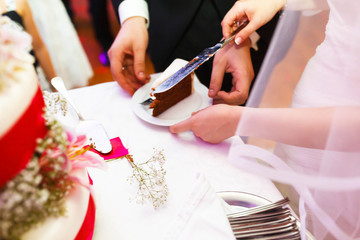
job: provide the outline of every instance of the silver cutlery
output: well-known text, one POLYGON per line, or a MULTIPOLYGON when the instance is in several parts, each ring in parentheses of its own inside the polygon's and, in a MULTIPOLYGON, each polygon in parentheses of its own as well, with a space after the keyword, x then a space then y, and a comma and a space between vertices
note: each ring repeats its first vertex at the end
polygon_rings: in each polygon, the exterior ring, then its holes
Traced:
POLYGON ((239 212, 228 214, 228 217, 236 217, 245 216, 249 215, 263 212, 272 210, 277 208, 282 207, 288 204, 289 203, 289 199, 287 197, 276 202, 251 208, 239 212))
POLYGON ((261 233, 253 233, 239 234, 235 234, 236 239, 265 239, 263 240, 274 239, 280 240, 287 239, 293 239, 300 240, 300 235, 298 231, 295 231, 291 228, 293 227, 290 227, 281 232, 278 230, 269 231, 265 231, 261 233))
POLYGON ((292 211, 288 208, 289 199, 285 198, 276 202, 247 209, 239 212, 227 214, 228 219, 236 239, 300 239, 300 235, 297 218, 292 215, 292 211))
POLYGON ((283 218, 285 215, 285 217, 290 216, 290 210, 288 209, 283 209, 282 211, 278 211, 274 213, 262 214, 258 214, 246 217, 240 217, 228 218, 231 224, 253 222, 259 222, 276 219, 283 218))
POLYGON ((274 223, 266 225, 262 225, 257 227, 247 228, 233 228, 233 232, 237 235, 248 235, 252 234, 252 235, 256 234, 260 235, 280 233, 293 230, 296 225, 296 224, 295 220, 294 222, 277 223, 274 223))
POLYGON ((110 140, 102 124, 97 121, 93 120, 85 120, 85 119, 80 112, 70 97, 61 77, 56 77, 51 80, 51 83, 54 87, 66 100, 72 107, 75 111, 79 119, 79 123, 77 124, 76 129, 77 134, 85 134, 89 138, 90 144, 93 144, 95 150, 101 153, 106 154, 112 151, 112 146, 110 140))
POLYGON ((151 97, 147 99, 140 103, 140 104, 145 105, 150 105, 154 100, 155 99, 151 97))

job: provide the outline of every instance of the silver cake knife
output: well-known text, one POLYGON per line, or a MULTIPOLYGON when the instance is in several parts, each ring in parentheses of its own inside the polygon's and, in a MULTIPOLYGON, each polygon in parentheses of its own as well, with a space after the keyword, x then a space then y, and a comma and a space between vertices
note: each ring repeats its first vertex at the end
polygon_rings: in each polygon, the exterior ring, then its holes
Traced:
POLYGON ((178 83, 193 71, 195 70, 202 64, 215 55, 216 52, 218 51, 230 42, 232 41, 236 34, 246 26, 249 22, 249 21, 245 20, 247 21, 242 22, 236 30, 232 33, 230 37, 221 41, 215 45, 204 50, 198 55, 189 62, 183 67, 176 72, 169 78, 160 85, 153 90, 152 94, 164 92, 166 91, 178 83))
POLYGON ((51 80, 51 83, 54 87, 67 101, 73 108, 78 116, 79 122, 76 127, 77 134, 84 134, 88 136, 90 143, 94 144, 94 149, 103 154, 111 153, 112 147, 111 142, 102 124, 97 121, 93 120, 85 120, 76 106, 70 97, 64 84, 63 80, 59 77, 56 77, 51 80))

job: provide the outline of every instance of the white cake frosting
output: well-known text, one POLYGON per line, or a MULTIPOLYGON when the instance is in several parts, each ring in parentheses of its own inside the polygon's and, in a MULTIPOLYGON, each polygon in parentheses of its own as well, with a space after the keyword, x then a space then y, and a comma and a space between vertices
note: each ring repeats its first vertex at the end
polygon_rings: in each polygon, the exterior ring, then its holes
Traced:
MULTIPOLYGON (((31 240, 35 239, 40 240, 46 240, 50 239, 54 240, 73 239, 75 238, 83 222, 87 211, 89 198, 89 191, 85 188, 77 184, 76 183, 74 188, 66 199, 65 205, 66 211, 65 215, 57 218, 53 217, 47 218, 45 222, 40 224, 29 231, 22 236, 21 240, 31 240)), ((14 73, 14 80, 10 82, 6 88, 0 93, 0 107, 1 111, 0 118, 0 137, 6 133, 18 120, 29 106, 38 88, 38 81, 33 66, 29 65, 14 73)), ((85 169, 75 170, 75 175, 83 180, 87 180, 88 177, 85 169)))
POLYGON ((4 135, 20 117, 23 113, 29 106, 36 92, 38 87, 38 83, 36 74, 32 65, 24 65, 22 69, 20 69, 13 73, 13 77, 14 79, 8 82, 4 89, 0 91, 0 123, 0 138, 4 135))
MULTIPOLYGON (((38 78, 33 65, 34 59, 27 51, 22 51, 21 44, 27 35, 21 35, 21 32, 17 33, 19 42, 15 44, 6 42, 0 38, 0 75, 0 139, 15 125, 29 107, 39 88, 38 78)), ((35 239, 39 240, 58 239, 74 239, 78 233, 83 223, 88 208, 89 198, 89 190, 75 183, 73 188, 65 200, 65 206, 66 212, 64 216, 60 217, 50 217, 21 236, 22 240, 31 240, 35 239)), ((73 170, 72 175, 80 179, 84 182, 88 182, 88 177, 86 169, 73 170)), ((0 37, 4 36, 13 30, 5 28, 4 22, 9 23, 8 19, 0 18, 1 28, 0 37)))
MULTIPOLYGON (((21 240, 50 240, 48 239, 55 240, 74 239, 81 227, 85 217, 87 211, 89 198, 90 193, 88 189, 79 185, 80 184, 75 184, 75 185, 69 196, 67 196, 65 204, 66 212, 64 216, 56 217, 51 217, 47 218, 45 222, 27 232, 22 236, 21 240)), ((84 169, 78 169, 74 171, 75 176, 84 179, 88 179, 87 171, 84 169)))
POLYGON ((188 63, 188 61, 181 59, 177 59, 179 58, 175 59, 157 79, 152 83, 151 88, 154 89, 160 85, 170 77, 176 72, 183 67, 188 63))
MULTIPOLYGON (((57 218, 53 217, 47 218, 45 222, 40 224, 29 231, 22 236, 21 240, 31 240, 35 239, 40 240, 46 240, 51 239, 53 240, 74 239, 81 227, 87 211, 89 198, 89 191, 85 188, 77 184, 66 199, 65 204, 66 211, 65 215, 57 218)), ((26 110, 29 106, 38 88, 38 83, 36 74, 33 67, 30 63, 29 65, 24 65, 13 74, 14 79, 8 82, 6 87, 0 92, 0 110, 2 114, 0 114, 0 138, 13 126, 26 110)), ((75 171, 75 176, 76 176, 86 181, 88 178, 87 173, 85 169, 80 169, 75 171)))

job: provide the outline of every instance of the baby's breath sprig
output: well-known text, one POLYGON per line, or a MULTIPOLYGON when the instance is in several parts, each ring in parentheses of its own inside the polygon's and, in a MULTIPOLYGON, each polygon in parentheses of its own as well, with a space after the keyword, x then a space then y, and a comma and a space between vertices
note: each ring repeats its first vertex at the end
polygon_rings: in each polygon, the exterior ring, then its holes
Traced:
POLYGON ((71 175, 72 159, 76 158, 78 161, 82 155, 87 160, 88 156, 84 154, 94 146, 91 145, 83 149, 81 141, 74 143, 69 142, 67 133, 64 130, 59 122, 47 112, 45 107, 45 112, 47 132, 45 136, 36 140, 37 145, 30 161, 24 169, 0 188, 0 239, 10 239, 15 240, 20 239, 23 234, 44 221, 49 217, 55 217, 62 216, 67 212, 64 203, 75 183, 71 175))
POLYGON ((52 93, 54 92, 43 91, 44 103, 45 101, 46 107, 47 109, 45 118, 48 118, 48 116, 52 116, 57 114, 58 113, 62 113, 63 116, 65 116, 67 112, 67 103, 65 99, 57 92, 52 93))
POLYGON ((0 190, 0 239, 20 239, 22 234, 29 230, 43 221, 48 217, 52 216, 56 217, 64 214, 66 210, 64 204, 64 199, 69 193, 73 186, 73 182, 69 177, 69 169, 66 167, 68 160, 65 154, 68 143, 66 136, 59 123, 52 121, 52 124, 47 126, 48 131, 45 137, 37 140, 37 146, 32 158, 25 168, 16 176, 7 182, 0 190), (60 152, 64 154, 54 154, 60 152))
POLYGON ((131 184, 138 183, 138 190, 136 196, 130 200, 135 201, 140 204, 143 204, 147 201, 151 201, 155 209, 161 206, 166 203, 168 194, 168 187, 165 178, 166 172, 163 166, 165 162, 165 157, 162 150, 158 150, 154 148, 154 155, 149 159, 145 162, 141 163, 135 163, 132 155, 125 155, 133 170, 132 176, 129 177, 128 180, 131 184))

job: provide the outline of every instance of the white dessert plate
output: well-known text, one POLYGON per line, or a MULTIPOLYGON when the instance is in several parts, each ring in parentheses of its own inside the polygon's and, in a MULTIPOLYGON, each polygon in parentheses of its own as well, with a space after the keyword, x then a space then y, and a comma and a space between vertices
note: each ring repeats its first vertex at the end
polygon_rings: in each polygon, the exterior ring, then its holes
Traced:
POLYGON ((155 125, 164 126, 169 126, 175 124, 184 120, 191 116, 192 112, 200 110, 206 107, 211 105, 211 98, 208 97, 208 88, 201 84, 195 74, 193 85, 194 89, 192 94, 172 107, 156 117, 152 117, 152 109, 149 109, 150 106, 139 104, 150 97, 152 82, 161 74, 159 73, 151 75, 151 81, 137 90, 134 94, 131 100, 131 106, 134 112, 138 117, 147 122, 155 125))

